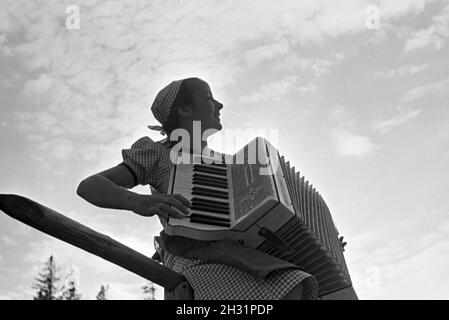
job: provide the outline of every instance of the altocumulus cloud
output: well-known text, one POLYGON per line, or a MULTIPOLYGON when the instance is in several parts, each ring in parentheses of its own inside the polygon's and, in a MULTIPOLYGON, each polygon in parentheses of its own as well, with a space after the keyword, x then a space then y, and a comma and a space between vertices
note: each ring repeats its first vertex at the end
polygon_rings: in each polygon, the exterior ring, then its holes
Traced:
MULTIPOLYGON (((40 3, 25 1, 4 1, 4 19, 0 29, 1 41, 9 53, 21 58, 30 74, 25 75, 24 93, 35 106, 21 109, 17 117, 18 122, 34 117, 45 109, 52 116, 65 123, 57 128, 44 125, 39 121, 23 126, 25 133, 37 132, 47 140, 64 137, 80 151, 86 144, 104 143, 104 137, 108 138, 108 143, 117 145, 117 139, 134 133, 137 126, 142 125, 142 111, 150 103, 161 84, 178 77, 196 74, 211 79, 217 88, 236 81, 246 70, 242 64, 241 52, 248 64, 259 64, 266 60, 287 55, 293 63, 318 75, 325 73, 333 62, 325 59, 309 60, 294 56, 294 45, 320 43, 325 39, 365 31, 366 8, 370 1, 347 1, 343 6, 332 1, 248 1, 237 3, 230 1, 187 1, 181 4, 177 1, 136 2, 130 3, 93 1, 80 6, 81 28, 75 32, 65 29, 65 6, 69 4, 55 1, 40 3), (246 51, 244 44, 267 39, 281 39, 246 51)), ((428 1, 403 1, 399 7, 387 1, 380 3, 383 17, 395 20, 411 11, 421 11, 428 1)), ((279 84, 265 83, 260 88, 273 88, 275 93, 282 95, 295 86, 296 78, 278 79, 279 84)), ((277 98, 277 96, 265 96, 259 91, 242 99, 246 102, 277 98)), ((45 152, 58 155, 57 143, 47 143, 45 152)), ((316 87, 307 83, 300 86, 300 92, 316 92, 316 87)), ((97 154, 94 158, 100 159, 103 155, 97 154)))
POLYGON ((368 136, 360 135, 349 132, 344 129, 338 129, 334 131, 333 136, 334 138, 336 151, 339 156, 366 156, 372 153, 379 148, 368 136))
POLYGON ((384 133, 388 132, 394 127, 396 127, 405 124, 415 118, 422 113, 423 109, 414 109, 412 110, 406 110, 401 112, 397 115, 391 118, 377 122, 373 124, 373 130, 379 132, 384 133))

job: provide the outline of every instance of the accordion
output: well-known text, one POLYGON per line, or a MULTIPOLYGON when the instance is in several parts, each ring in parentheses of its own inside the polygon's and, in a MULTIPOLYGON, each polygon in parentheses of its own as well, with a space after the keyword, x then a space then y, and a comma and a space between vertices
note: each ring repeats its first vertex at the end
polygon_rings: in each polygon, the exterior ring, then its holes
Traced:
POLYGON ((235 154, 225 159, 221 156, 190 155, 188 162, 179 158, 172 168, 169 186, 169 193, 182 195, 191 201, 190 213, 184 218, 169 218, 164 231, 169 235, 176 235, 201 240, 236 240, 245 245, 292 263, 316 277, 319 287, 319 297, 325 298, 339 292, 345 292, 342 298, 357 299, 343 254, 344 244, 334 224, 329 210, 324 200, 314 187, 292 167, 266 139, 257 137, 235 154))

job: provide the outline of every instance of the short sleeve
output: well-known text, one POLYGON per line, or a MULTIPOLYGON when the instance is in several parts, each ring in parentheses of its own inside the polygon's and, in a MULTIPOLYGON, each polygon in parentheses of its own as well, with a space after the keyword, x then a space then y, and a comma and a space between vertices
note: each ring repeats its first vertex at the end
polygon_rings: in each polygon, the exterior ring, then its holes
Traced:
POLYGON ((148 137, 143 137, 133 143, 130 149, 123 149, 122 152, 123 164, 129 168, 134 174, 138 185, 156 185, 158 172, 157 167, 160 154, 157 143, 152 140, 148 137))

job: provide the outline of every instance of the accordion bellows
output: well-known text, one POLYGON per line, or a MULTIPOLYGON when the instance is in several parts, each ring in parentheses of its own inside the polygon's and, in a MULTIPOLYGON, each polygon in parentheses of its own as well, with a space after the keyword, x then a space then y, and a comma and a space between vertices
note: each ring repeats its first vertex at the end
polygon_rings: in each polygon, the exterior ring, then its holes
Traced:
POLYGON ((353 290, 347 265, 343 254, 344 248, 325 201, 313 186, 292 167, 266 139, 257 137, 230 158, 193 155, 184 159, 173 165, 169 187, 169 193, 182 195, 191 201, 192 205, 189 216, 181 219, 170 218, 165 226, 167 235, 179 235, 199 240, 215 240, 226 239, 239 241, 243 244, 298 265, 303 270, 315 276, 319 285, 319 296, 324 297, 340 292, 345 292, 344 298, 358 298, 353 290))

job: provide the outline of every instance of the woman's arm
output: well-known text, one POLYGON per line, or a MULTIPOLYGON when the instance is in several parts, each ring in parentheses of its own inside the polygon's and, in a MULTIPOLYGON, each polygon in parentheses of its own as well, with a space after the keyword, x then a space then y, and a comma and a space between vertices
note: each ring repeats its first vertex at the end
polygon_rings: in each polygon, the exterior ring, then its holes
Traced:
POLYGON ((130 170, 125 165, 118 165, 109 169, 91 176, 83 180, 79 185, 77 189, 77 194, 91 204, 104 208, 128 210, 132 211, 140 215, 147 216, 159 215, 165 218, 170 216, 177 217, 182 217, 173 207, 177 208, 182 212, 189 213, 190 201, 179 195, 144 195, 138 194, 127 189, 135 186, 136 184, 134 177, 130 170))
POLYGON ((104 208, 129 210, 133 211, 135 199, 138 194, 124 188, 131 188, 135 186, 134 178, 131 172, 124 165, 118 165, 102 172, 90 176, 82 181, 77 188, 77 194, 91 204, 104 208))

